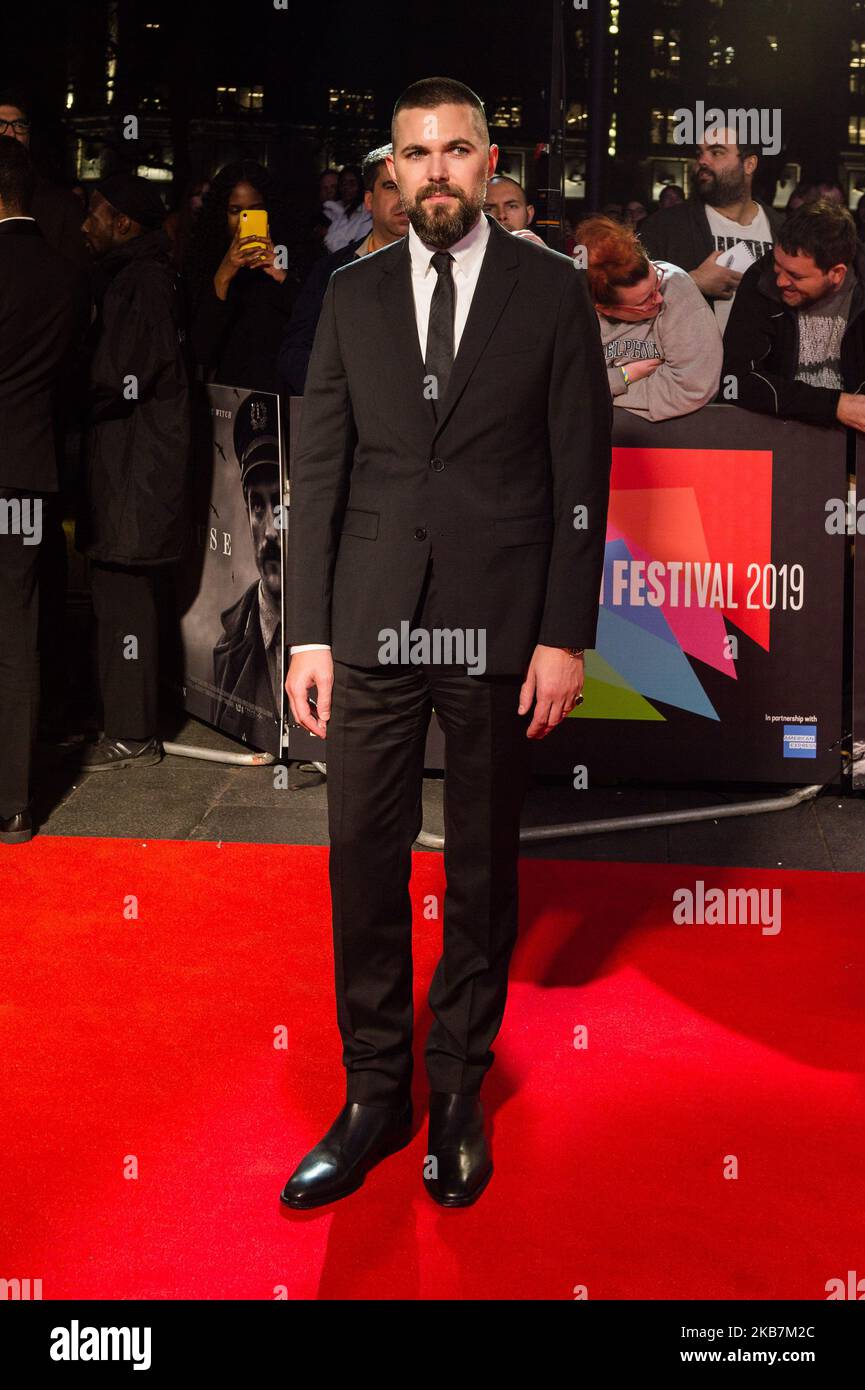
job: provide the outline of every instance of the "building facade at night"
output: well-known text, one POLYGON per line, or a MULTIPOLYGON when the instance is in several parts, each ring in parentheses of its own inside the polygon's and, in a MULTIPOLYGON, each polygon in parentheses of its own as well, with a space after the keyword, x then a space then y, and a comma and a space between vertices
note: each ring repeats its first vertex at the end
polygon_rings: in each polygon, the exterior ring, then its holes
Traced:
MULTIPOLYGON (((171 188, 209 175, 231 158, 257 158, 291 180, 308 183, 324 165, 358 161, 368 149, 387 140, 392 102, 403 86, 426 69, 429 36, 415 25, 391 43, 387 6, 358 25, 356 9, 337 0, 314 15, 264 9, 256 24, 227 31, 200 0, 181 6, 160 0, 98 0, 84 7, 57 7, 58 42, 46 47, 41 17, 14 16, 2 64, 4 81, 22 81, 39 92, 38 120, 64 176, 89 181, 119 166, 136 168, 171 188)), ((781 109, 783 148, 760 169, 760 190, 782 205, 800 176, 839 178, 852 207, 865 186, 865 0, 599 0, 605 5, 606 80, 604 123, 608 158, 599 202, 636 196, 649 203, 667 182, 689 186, 690 150, 674 142, 675 110, 703 101, 707 107, 781 109)), ((458 73, 483 96, 504 170, 532 186, 538 149, 548 137, 549 15, 521 0, 510 7, 482 3, 471 14, 478 34, 462 47, 458 73)), ((590 11, 563 3, 566 69, 565 150, 566 198, 583 197, 589 115, 590 11)))

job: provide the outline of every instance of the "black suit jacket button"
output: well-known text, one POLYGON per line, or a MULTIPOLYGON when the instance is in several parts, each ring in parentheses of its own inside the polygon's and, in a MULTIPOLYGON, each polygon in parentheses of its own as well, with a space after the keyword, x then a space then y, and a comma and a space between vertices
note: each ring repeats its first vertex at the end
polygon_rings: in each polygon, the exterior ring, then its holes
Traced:
POLYGON ((414 538, 419 541, 425 540, 427 537, 427 529, 421 527, 414 530, 414 538))
POLYGON ((430 466, 434 471, 439 472, 443 471, 445 467, 444 461, 438 457, 434 457, 430 462, 430 466))

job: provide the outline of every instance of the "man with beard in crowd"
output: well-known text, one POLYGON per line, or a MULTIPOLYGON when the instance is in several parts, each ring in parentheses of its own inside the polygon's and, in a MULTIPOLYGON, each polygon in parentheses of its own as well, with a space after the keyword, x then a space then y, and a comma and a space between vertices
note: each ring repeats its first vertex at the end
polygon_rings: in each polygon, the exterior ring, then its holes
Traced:
MULTIPOLYGON (((62 255, 82 278, 86 279, 89 267, 86 245, 80 228, 86 213, 80 201, 70 192, 45 178, 36 168, 33 179, 32 213, 47 244, 62 255)), ((0 137, 12 137, 29 150, 31 146, 32 125, 30 101, 26 96, 15 89, 0 89, 0 137)))
POLYGON ((337 1013, 346 1075, 346 1103, 324 1137, 298 1165, 281 1194, 286 1205, 305 1210, 356 1191, 370 1168, 412 1138, 411 847, 421 828, 424 749, 433 705, 444 733, 446 874, 442 954, 428 996, 434 1020, 425 1048, 431 1099, 424 1188, 443 1207, 475 1202, 493 1175, 479 1094, 505 1010, 509 964, 517 936, 520 809, 528 777, 528 740, 546 737, 582 699, 583 650, 595 641, 609 490, 612 409, 599 333, 584 274, 567 258, 512 235, 482 211, 497 157, 479 97, 459 81, 434 77, 412 85, 395 105, 389 166, 410 219, 407 237, 336 271, 329 282, 309 369, 298 447, 292 461, 291 608, 292 659, 286 685, 295 719, 326 744, 337 1013), (393 634, 420 633, 420 649, 392 651, 393 634), (471 656, 483 643, 483 671, 471 656))
POLYGON ((659 210, 643 222, 639 233, 650 259, 670 262, 687 271, 714 308, 722 335, 728 321, 732 300, 744 272, 720 263, 737 244, 744 243, 752 263, 772 247, 782 221, 774 209, 752 197, 752 184, 759 160, 756 148, 737 143, 736 131, 706 131, 695 161, 695 195, 687 202, 659 210))

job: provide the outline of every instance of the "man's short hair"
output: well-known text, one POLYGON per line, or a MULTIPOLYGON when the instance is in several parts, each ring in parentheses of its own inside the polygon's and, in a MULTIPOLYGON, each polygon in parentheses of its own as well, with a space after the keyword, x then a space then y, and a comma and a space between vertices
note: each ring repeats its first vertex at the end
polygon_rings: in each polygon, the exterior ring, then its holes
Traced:
POLYGON ((32 162, 28 151, 25 146, 13 138, 0 135, 0 198, 7 211, 14 209, 21 213, 29 214, 31 206, 33 193, 34 175, 32 162))
POLYGON ((32 116, 32 103, 29 93, 19 86, 0 86, 0 106, 14 107, 21 111, 23 116, 29 121, 32 116))
MULTIPOLYGON (((739 158, 743 161, 750 156, 754 156, 759 160, 761 153, 761 147, 760 143, 755 143, 741 142, 735 138, 728 143, 735 146, 738 152, 739 158)), ((735 137, 737 133, 733 127, 726 126, 725 130, 735 137)))
POLYGON ((857 237, 854 220, 847 209, 833 202, 819 200, 800 206, 783 225, 777 236, 777 242, 788 255, 804 254, 812 257, 819 269, 824 272, 839 264, 850 265, 856 257, 857 237))
POLYGON ((392 155, 393 145, 389 143, 371 151, 365 156, 362 166, 363 183, 365 191, 372 192, 378 179, 380 170, 385 166, 386 156, 392 155))
POLYGON ((512 176, 504 173, 494 173, 488 181, 488 187, 499 182, 509 182, 518 188, 528 203, 530 201, 526 188, 525 190, 519 181, 512 176))
POLYGON ((445 77, 432 77, 412 83, 398 99, 394 108, 392 120, 392 136, 399 111, 406 109, 432 109, 444 104, 463 105, 470 107, 474 113, 477 125, 485 140, 489 144, 489 132, 483 102, 473 90, 461 82, 445 77))

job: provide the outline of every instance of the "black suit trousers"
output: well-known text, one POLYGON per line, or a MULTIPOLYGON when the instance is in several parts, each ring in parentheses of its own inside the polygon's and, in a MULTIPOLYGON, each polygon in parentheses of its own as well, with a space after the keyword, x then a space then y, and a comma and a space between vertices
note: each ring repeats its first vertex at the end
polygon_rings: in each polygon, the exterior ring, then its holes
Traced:
MULTIPOLYGON (((38 621, 39 609, 38 578, 39 544, 25 544, 22 535, 9 533, 4 526, 0 531, 0 708, 3 712, 3 726, 0 735, 0 817, 8 819, 28 806, 31 758, 38 714, 39 688, 38 621)), ((41 500, 38 494, 0 486, 0 498, 5 500, 26 499, 41 500)))
MULTIPOLYGON (((493 1060, 491 1045, 500 1028, 505 1008, 509 962, 517 938, 520 811, 527 783, 529 715, 516 714, 523 675, 470 675, 463 666, 403 665, 360 667, 334 662, 334 692, 326 745, 331 884, 337 1014, 347 1075, 347 1100, 382 1106, 399 1104, 409 1093, 413 1069, 412 917, 409 890, 412 845, 422 827, 422 785, 426 734, 434 707, 445 737, 444 817, 446 894, 436 917, 419 919, 418 930, 443 932, 443 951, 428 994, 433 1021, 425 1049, 430 1089, 476 1095, 493 1060)), ((436 627, 434 578, 430 567, 413 626, 436 627)))

